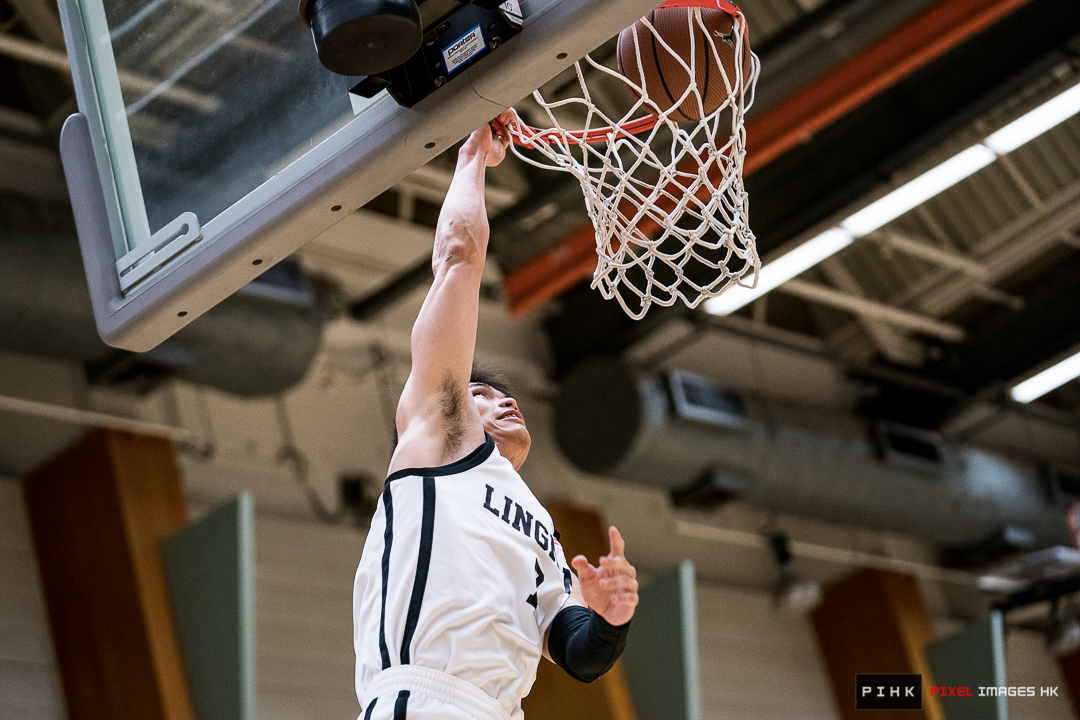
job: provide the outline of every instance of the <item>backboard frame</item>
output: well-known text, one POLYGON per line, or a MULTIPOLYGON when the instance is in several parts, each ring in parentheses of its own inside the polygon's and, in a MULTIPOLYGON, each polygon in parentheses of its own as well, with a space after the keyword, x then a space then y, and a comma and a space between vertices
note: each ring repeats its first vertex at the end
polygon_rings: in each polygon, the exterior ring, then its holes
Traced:
MULTIPOLYGON (((66 122, 61 137, 61 150, 99 334, 109 345, 135 351, 149 351, 194 319, 323 232, 550 79, 659 4, 657 0, 524 0, 525 26, 519 36, 410 109, 398 106, 386 93, 378 96, 345 126, 213 218, 180 234, 187 244, 125 294, 117 270, 117 233, 124 232, 125 217, 110 152, 123 151, 123 140, 107 139, 95 88, 82 4, 102 5, 103 0, 61 0, 60 9, 81 111, 66 122)), ((125 247, 133 251, 149 238, 127 239, 125 247)))

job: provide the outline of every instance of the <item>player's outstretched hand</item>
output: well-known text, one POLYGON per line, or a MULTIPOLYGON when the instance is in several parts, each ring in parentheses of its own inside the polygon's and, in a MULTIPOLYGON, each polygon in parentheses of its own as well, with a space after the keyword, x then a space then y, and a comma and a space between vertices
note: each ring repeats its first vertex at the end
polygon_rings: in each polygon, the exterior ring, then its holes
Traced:
POLYGON ((497 117, 472 133, 470 137, 462 148, 462 152, 476 152, 484 156, 486 167, 492 167, 499 165, 504 159, 511 140, 508 128, 514 117, 512 110, 506 110, 497 117))
POLYGON ((571 563, 577 573, 583 596, 588 606, 595 611, 609 623, 615 626, 623 625, 632 618, 638 601, 636 570, 624 557, 625 544, 617 528, 609 527, 610 553, 600 558, 598 567, 593 567, 583 555, 574 556, 571 563))

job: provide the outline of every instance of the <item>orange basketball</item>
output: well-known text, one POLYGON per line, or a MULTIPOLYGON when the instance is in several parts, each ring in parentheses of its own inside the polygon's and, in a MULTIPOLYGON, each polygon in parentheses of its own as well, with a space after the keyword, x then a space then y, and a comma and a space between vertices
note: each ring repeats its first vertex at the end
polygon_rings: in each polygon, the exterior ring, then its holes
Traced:
MULTIPOLYGON (((735 86, 736 44, 733 15, 721 9, 701 8, 701 24, 693 16, 695 8, 675 7, 661 7, 649 14, 648 19, 659 37, 670 47, 671 51, 655 38, 652 30, 640 20, 621 32, 617 44, 618 71, 625 77, 645 90, 647 97, 663 111, 671 111, 668 117, 679 122, 701 120, 703 109, 706 116, 716 111, 727 99, 727 87, 717 61, 717 54, 730 82, 735 86), (701 103, 700 108, 695 93, 690 93, 678 108, 674 107, 690 85, 691 77, 682 63, 693 68, 701 103), (715 45, 715 54, 706 35, 706 30, 715 45), (694 61, 690 62, 692 37, 694 61)), ((749 44, 744 41, 742 78, 744 83, 752 70, 749 44)), ((635 99, 639 97, 635 88, 626 86, 635 99)))

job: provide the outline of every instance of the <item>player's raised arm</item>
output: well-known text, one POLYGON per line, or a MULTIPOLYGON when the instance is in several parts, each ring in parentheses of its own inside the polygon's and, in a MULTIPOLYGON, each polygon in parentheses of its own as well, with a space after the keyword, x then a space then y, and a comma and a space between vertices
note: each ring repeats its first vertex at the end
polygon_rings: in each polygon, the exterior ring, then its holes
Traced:
POLYGON ((473 133, 459 151, 456 169, 439 217, 433 253, 434 280, 413 327, 411 338, 412 368, 397 408, 396 421, 399 443, 391 461, 390 472, 407 467, 439 466, 456 460, 484 441, 484 432, 477 409, 467 393, 476 337, 480 286, 486 255, 489 232, 485 201, 485 170, 502 162, 510 138, 504 127, 512 115, 506 113, 473 133))

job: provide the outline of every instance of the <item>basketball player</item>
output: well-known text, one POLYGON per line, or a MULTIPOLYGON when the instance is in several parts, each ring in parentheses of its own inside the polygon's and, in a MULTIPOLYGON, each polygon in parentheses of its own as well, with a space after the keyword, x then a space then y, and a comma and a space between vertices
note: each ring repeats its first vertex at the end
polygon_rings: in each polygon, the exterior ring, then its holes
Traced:
POLYGON ((356 689, 364 720, 522 720, 521 701, 531 688, 542 653, 579 680, 591 681, 608 670, 621 653, 638 598, 635 569, 625 560, 623 540, 614 526, 609 529, 611 549, 595 568, 581 555, 572 560, 576 578, 567 565, 550 517, 517 473, 532 443, 521 412, 506 388, 490 375, 472 373, 480 288, 488 238, 484 191, 486 167, 498 165, 506 155, 508 112, 472 134, 459 152, 455 173, 438 221, 433 258, 434 280, 412 329, 412 369, 396 411, 399 441, 354 581, 356 689))

